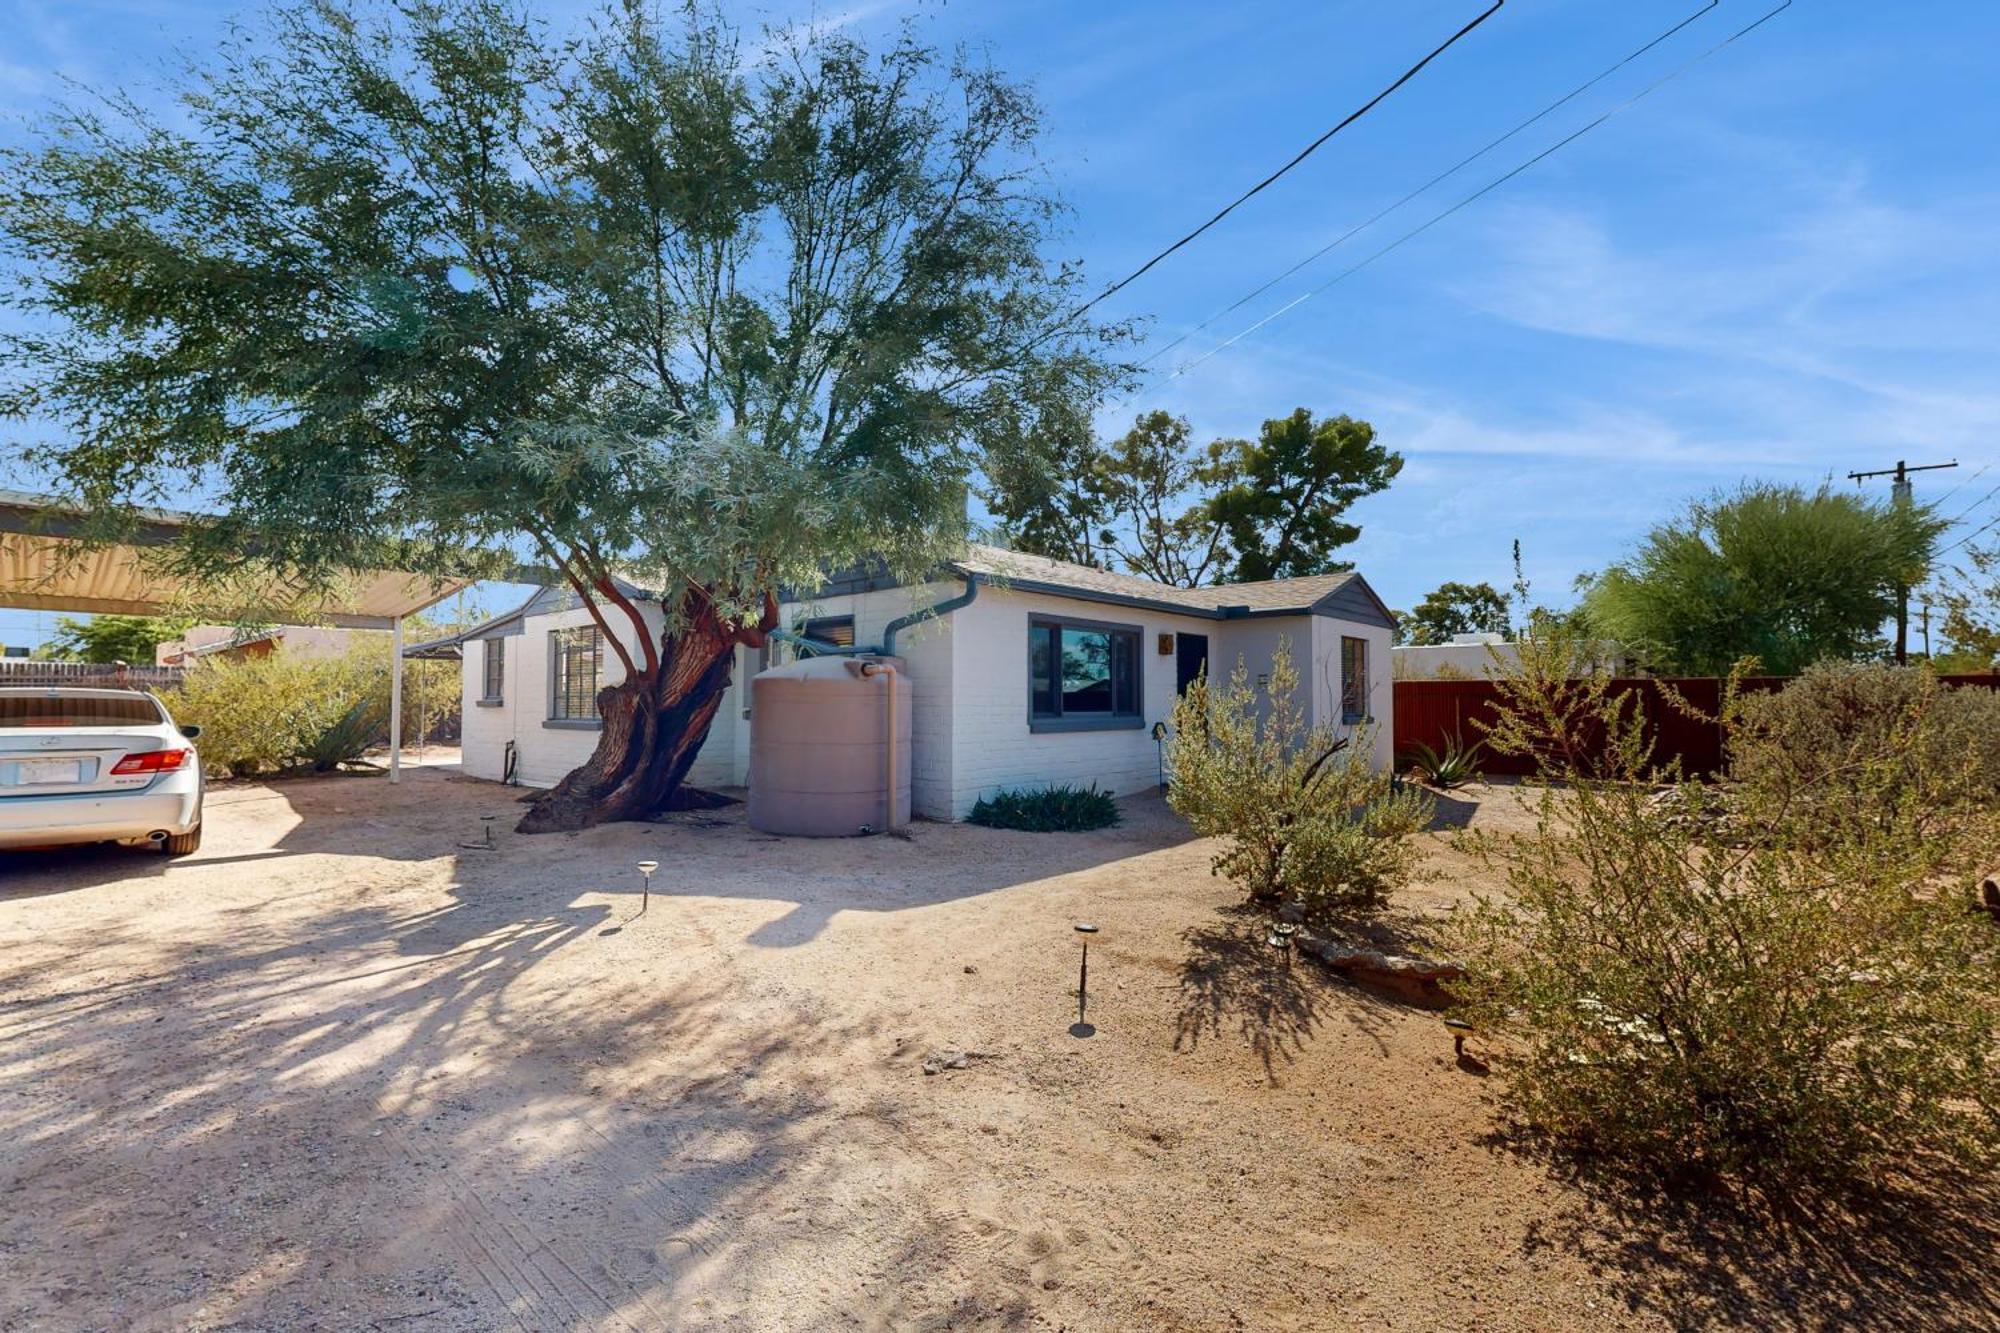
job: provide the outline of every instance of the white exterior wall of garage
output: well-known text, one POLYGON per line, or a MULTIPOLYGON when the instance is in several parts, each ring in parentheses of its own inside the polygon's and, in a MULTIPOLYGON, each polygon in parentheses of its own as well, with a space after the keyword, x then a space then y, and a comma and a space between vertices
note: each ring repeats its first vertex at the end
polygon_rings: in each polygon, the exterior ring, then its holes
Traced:
MULTIPOLYGON (((961 819, 981 797, 1008 788, 1091 783, 1120 795, 1150 789, 1158 782, 1159 754, 1150 727, 1169 720, 1176 695, 1176 659, 1160 652, 1160 635, 1206 634, 1212 673, 1224 677, 1241 656, 1252 678, 1268 673, 1278 641, 1287 640, 1314 718, 1340 724, 1341 638, 1365 640, 1374 765, 1391 763, 1390 630, 1315 612, 1219 619, 985 584, 972 604, 899 635, 897 649, 913 686, 912 805, 917 816, 961 819), (1140 633, 1139 724, 1092 730, 1039 732, 1030 725, 1028 630, 1031 616, 1052 616, 1132 627, 1140 633)), ((516 776, 525 786, 548 787, 589 757, 597 735, 590 729, 550 724, 550 632, 592 622, 581 608, 525 617, 506 639, 501 701, 483 703, 484 650, 478 638, 464 642, 463 764, 467 774, 498 780, 503 774, 506 742, 516 743, 516 776)), ((743 786, 749 781, 749 679, 760 654, 742 648, 727 693, 689 779, 701 787, 743 786)), ((963 592, 961 581, 821 597, 784 608, 784 624, 808 617, 853 615, 856 644, 876 645, 889 621, 963 592)), ((603 684, 621 678, 616 654, 605 653, 603 684)))

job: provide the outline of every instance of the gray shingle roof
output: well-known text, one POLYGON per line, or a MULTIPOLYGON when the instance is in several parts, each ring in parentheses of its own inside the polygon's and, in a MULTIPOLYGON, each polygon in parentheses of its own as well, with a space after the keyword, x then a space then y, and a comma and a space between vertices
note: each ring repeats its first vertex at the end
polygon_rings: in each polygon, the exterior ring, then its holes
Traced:
POLYGON ((976 543, 956 565, 962 572, 980 574, 1011 585, 1081 596, 1085 598, 1185 611, 1209 617, 1249 614, 1305 614, 1342 589, 1366 590, 1366 601, 1388 614, 1357 572, 1348 571, 1295 578, 1193 588, 1184 588, 1144 578, 976 543))

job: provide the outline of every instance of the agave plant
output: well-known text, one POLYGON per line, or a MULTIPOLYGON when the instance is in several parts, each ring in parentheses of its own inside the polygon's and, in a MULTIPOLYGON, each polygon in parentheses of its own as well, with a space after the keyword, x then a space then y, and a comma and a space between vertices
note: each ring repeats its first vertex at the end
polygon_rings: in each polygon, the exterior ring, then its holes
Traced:
POLYGON ((1464 743, 1461 735, 1455 732, 1446 742, 1442 753, 1425 743, 1412 743, 1404 755, 1404 765, 1417 769, 1427 785, 1440 790, 1448 790, 1462 785, 1479 776, 1478 755, 1486 747, 1483 740, 1468 746, 1464 743))

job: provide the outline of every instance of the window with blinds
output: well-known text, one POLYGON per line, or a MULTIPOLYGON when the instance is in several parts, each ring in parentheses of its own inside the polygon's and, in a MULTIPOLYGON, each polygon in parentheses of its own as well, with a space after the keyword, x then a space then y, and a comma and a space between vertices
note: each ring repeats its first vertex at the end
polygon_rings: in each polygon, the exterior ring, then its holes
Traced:
POLYGON ((551 667, 551 720, 587 721, 598 719, 597 696, 600 685, 603 651, 602 633, 594 625, 553 631, 550 635, 551 667))
POLYGON ((1362 638, 1343 636, 1341 640, 1341 694, 1343 723, 1352 724, 1366 720, 1368 697, 1367 664, 1367 642, 1362 638))
POLYGON ((505 648, 505 638, 490 638, 483 641, 483 657, 482 664, 483 678, 481 703, 499 704, 503 699, 505 648))
POLYGON ((840 648, 853 648, 855 641, 855 621, 852 615, 813 618, 805 620, 800 631, 805 638, 840 648))

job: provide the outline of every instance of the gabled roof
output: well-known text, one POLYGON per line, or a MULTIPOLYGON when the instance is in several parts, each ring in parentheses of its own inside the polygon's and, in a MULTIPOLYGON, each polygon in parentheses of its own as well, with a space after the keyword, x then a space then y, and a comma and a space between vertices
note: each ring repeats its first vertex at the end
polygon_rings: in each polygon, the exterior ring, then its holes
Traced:
POLYGON ((975 543, 954 567, 963 573, 982 575, 1012 587, 1101 602, 1144 607, 1210 618, 1307 614, 1317 612, 1393 627, 1393 615, 1356 570, 1284 579, 1186 588, 1136 576, 975 543))

